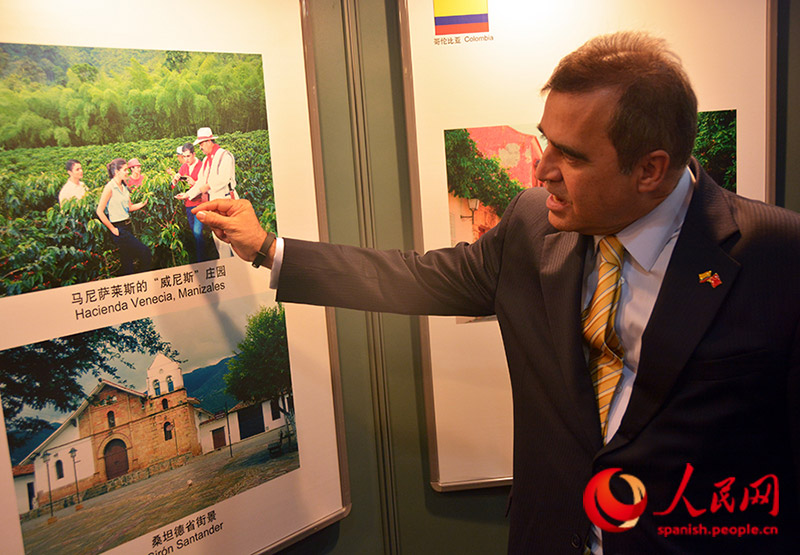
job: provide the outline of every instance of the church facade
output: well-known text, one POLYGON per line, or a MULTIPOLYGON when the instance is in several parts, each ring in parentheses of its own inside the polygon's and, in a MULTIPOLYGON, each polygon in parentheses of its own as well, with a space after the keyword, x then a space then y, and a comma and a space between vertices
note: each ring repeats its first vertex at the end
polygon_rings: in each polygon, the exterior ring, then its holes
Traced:
POLYGON ((201 423, 212 418, 211 414, 201 408, 198 401, 187 396, 181 370, 177 363, 159 354, 147 370, 147 391, 142 392, 102 379, 82 403, 59 428, 22 461, 21 465, 33 465, 35 489, 33 504, 39 507, 79 493, 81 498, 93 488, 101 488, 118 478, 134 480, 184 463, 188 458, 203 453, 199 439, 201 423))

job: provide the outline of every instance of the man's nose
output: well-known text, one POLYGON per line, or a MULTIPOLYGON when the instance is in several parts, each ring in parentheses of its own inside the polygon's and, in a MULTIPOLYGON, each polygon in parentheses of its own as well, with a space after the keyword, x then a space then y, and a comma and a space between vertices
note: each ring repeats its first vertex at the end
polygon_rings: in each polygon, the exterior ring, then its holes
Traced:
POLYGON ((557 165, 553 163, 549 145, 544 151, 541 158, 535 162, 535 168, 534 175, 537 180, 541 182, 548 181, 561 181, 561 175, 557 165))

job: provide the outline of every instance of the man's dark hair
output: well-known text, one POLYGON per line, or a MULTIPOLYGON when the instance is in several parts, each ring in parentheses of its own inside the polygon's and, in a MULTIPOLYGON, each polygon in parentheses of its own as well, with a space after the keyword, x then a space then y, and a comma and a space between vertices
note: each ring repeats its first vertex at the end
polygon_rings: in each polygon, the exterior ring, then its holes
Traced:
POLYGON ((73 168, 75 164, 79 164, 80 163, 78 160, 74 159, 70 159, 66 161, 65 166, 66 171, 72 171, 73 168))
POLYGON ((670 169, 678 169, 686 165, 691 155, 697 131, 697 100, 688 77, 677 55, 672 52, 664 40, 641 32, 621 32, 593 38, 562 59, 541 92, 586 93, 606 88, 618 90, 620 94, 616 109, 609 122, 608 135, 617 152, 621 172, 628 173, 643 155, 661 148, 670 155, 670 169))
POLYGON ((182 147, 182 152, 190 151, 188 152, 193 153, 194 153, 194 145, 190 142, 186 142, 182 147))

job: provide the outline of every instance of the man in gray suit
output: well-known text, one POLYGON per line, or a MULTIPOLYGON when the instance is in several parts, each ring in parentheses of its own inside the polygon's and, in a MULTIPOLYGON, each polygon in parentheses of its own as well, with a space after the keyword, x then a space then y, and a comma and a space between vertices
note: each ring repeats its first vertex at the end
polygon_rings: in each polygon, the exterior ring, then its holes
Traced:
POLYGON ((539 128, 548 143, 535 175, 545 186, 524 191, 508 206, 500 223, 474 243, 419 254, 372 250, 283 239, 276 242, 262 230, 248 203, 223 200, 199 206, 199 217, 244 259, 276 266, 278 300, 412 314, 497 315, 507 353, 514 403, 514 481, 510 515, 510 553, 582 553, 588 546, 594 553, 779 553, 796 551, 793 525, 800 521, 798 460, 800 449, 800 218, 796 214, 723 191, 690 156, 696 130, 696 98, 681 64, 662 41, 640 33, 619 33, 595 38, 561 60, 544 89, 548 94, 539 128), (618 364, 605 406, 602 398, 596 351, 606 349, 618 364), (605 312, 607 340, 597 346, 586 331, 598 305, 605 312), (618 245, 616 266, 609 261, 606 244, 618 245), (609 301, 603 306, 601 288, 611 281, 609 301))

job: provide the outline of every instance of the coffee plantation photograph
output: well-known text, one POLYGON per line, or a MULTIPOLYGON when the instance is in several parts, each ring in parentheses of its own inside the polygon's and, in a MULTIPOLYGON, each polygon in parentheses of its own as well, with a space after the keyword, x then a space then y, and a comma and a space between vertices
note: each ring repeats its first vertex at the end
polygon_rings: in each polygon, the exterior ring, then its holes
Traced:
POLYGON ((201 168, 208 149, 210 172, 220 168, 208 144, 216 143, 234 169, 235 180, 228 187, 231 196, 251 201, 263 225, 275 232, 275 211, 262 56, 255 54, 125 49, 1 43, 0 48, 0 297, 8 296, 210 260, 219 257, 210 231, 192 220, 191 208, 204 197, 185 198, 195 178, 182 176, 181 166, 201 168))

